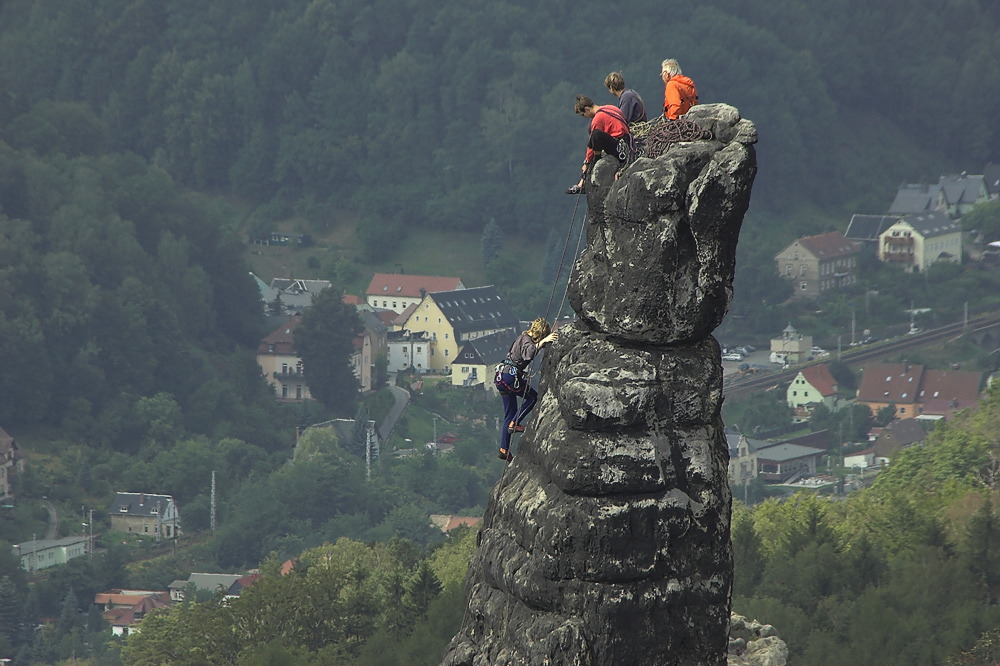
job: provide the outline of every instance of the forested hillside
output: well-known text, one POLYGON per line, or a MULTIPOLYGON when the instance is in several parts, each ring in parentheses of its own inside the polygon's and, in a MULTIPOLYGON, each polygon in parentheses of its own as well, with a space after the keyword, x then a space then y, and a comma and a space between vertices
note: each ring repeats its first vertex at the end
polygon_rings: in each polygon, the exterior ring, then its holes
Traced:
MULTIPOLYGON (((998 663, 1000 612, 1000 514, 996 509, 1000 479, 996 425, 1000 419, 1000 391, 994 388, 976 411, 965 412, 930 434, 925 446, 903 450, 872 486, 839 502, 802 493, 784 502, 770 500, 752 509, 737 505, 732 530, 735 559, 734 611, 773 624, 790 649, 790 663, 818 666, 985 666, 998 663)), ((275 560, 264 566, 265 580, 233 605, 180 606, 150 619, 122 654, 126 665, 160 664, 179 654, 197 655, 189 663, 251 663, 261 649, 281 656, 283 664, 433 664, 462 617, 461 575, 474 547, 475 535, 469 534, 461 541, 447 544, 422 563, 419 554, 401 542, 367 548, 347 540, 305 553, 295 574, 280 577, 275 560), (211 639, 192 640, 195 625, 211 639)))
POLYGON ((1000 8, 985 0, 911 0, 905 3, 775 1, 638 2, 613 13, 595 2, 501 2, 223 1, 198 4, 144 0, 7 0, 0 15, 4 140, 16 149, 49 138, 37 151, 57 150, 89 131, 106 132, 110 149, 136 152, 191 188, 232 193, 253 202, 262 221, 293 211, 324 222, 334 207, 353 206, 392 237, 415 225, 478 230, 492 216, 503 228, 544 238, 549 227, 565 219, 567 202, 557 195, 576 175, 586 124, 572 114, 573 95, 579 91, 610 104, 602 83, 606 73, 618 68, 654 111, 662 101, 659 61, 675 56, 697 84, 702 102, 730 102, 757 123, 761 139, 754 209, 785 214, 810 206, 835 212, 882 212, 900 181, 936 177, 942 169, 973 169, 1000 157, 994 119, 1000 112, 1000 8), (46 102, 80 102, 95 115, 85 123, 45 116, 46 102))

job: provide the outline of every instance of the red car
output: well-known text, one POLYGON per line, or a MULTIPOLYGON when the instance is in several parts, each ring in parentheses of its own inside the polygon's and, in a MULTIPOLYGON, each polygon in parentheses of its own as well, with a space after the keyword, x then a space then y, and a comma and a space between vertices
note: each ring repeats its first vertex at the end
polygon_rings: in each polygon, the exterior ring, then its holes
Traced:
POLYGON ((437 438, 439 443, 449 444, 458 441, 458 437, 454 435, 449 433, 450 434, 445 434, 437 438))

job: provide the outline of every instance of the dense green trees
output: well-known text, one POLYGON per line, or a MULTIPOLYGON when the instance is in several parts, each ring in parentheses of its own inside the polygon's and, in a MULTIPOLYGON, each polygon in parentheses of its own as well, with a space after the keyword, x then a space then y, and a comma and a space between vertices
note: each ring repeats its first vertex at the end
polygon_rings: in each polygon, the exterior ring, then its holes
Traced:
POLYGON ((978 410, 935 428, 925 446, 903 450, 879 476, 873 487, 837 503, 801 494, 783 502, 768 501, 749 509, 737 504, 732 518, 735 567, 734 609, 774 624, 789 645, 794 660, 812 664, 937 664, 954 655, 958 663, 990 663, 970 660, 995 648, 988 635, 976 645, 981 634, 998 626, 996 564, 1000 551, 998 532, 995 426, 1000 416, 1000 393, 994 389, 978 410))
POLYGON ((447 572, 452 554, 465 562, 476 533, 466 532, 428 558, 416 547, 400 538, 369 546, 346 538, 303 552, 293 570, 284 576, 280 572, 280 560, 272 556, 261 566, 262 578, 229 603, 180 604, 167 611, 154 612, 144 619, 142 632, 130 638, 121 655, 128 666, 157 666, 162 663, 213 664, 223 663, 338 664, 345 666, 373 664, 437 664, 444 642, 456 631, 461 620, 461 582, 447 572))
POLYGON ((849 0, 822 7, 800 0, 781 3, 714 1, 694 8, 677 2, 609 16, 599 30, 631 37, 599 46, 582 66, 569 56, 578 42, 599 42, 586 5, 572 12, 514 2, 480 7, 451 2, 431 7, 386 2, 380 12, 362 3, 298 0, 265 10, 242 6, 184 8, 135 0, 122 6, 103 0, 88 0, 69 11, 59 3, 18 0, 3 4, 0 58, 12 100, 7 142, 71 155, 94 154, 107 146, 153 158, 179 181, 197 188, 231 191, 267 205, 271 215, 292 210, 317 219, 345 200, 366 214, 374 230, 403 223, 472 230, 494 217, 501 227, 544 238, 550 225, 536 221, 564 219, 566 202, 556 195, 573 172, 583 129, 570 112, 574 92, 604 95, 600 82, 610 69, 625 69, 627 79, 655 109, 662 85, 656 74, 662 57, 676 55, 697 82, 703 102, 731 102, 757 123, 762 137, 756 207, 789 212, 809 201, 847 213, 864 201, 888 201, 897 182, 938 175, 942 162, 973 168, 998 157, 992 118, 1000 108, 1000 86, 990 74, 1000 59, 993 35, 999 19, 987 1, 975 0, 948 11, 949 21, 927 20, 937 9, 918 5, 905 12, 849 0), (950 91, 947 113, 925 113, 926 104, 944 84, 950 91), (671 54, 658 52, 665 31, 672 35, 671 54), (887 156, 899 151, 911 157, 899 163, 887 156))
POLYGON ((328 288, 314 296, 311 307, 306 310, 293 332, 295 347, 303 361, 304 373, 313 397, 330 407, 338 406, 349 415, 358 395, 358 383, 351 366, 351 357, 355 350, 353 339, 363 331, 363 325, 356 309, 343 301, 340 289, 328 288))

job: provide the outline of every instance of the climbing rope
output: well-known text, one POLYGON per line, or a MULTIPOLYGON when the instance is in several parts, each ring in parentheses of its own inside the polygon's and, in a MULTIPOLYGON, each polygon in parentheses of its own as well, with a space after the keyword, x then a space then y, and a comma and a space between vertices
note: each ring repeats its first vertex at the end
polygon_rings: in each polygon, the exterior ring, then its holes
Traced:
POLYGON ((636 123, 630 127, 631 134, 643 142, 642 155, 651 158, 655 158, 665 153, 673 143, 701 140, 709 140, 713 138, 711 131, 703 129, 694 122, 684 119, 665 121, 656 119, 645 123, 636 123))

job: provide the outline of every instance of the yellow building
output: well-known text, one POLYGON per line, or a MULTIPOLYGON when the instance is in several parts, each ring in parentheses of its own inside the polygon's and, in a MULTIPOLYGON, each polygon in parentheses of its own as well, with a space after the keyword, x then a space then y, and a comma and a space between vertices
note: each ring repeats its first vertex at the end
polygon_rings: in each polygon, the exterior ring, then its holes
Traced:
POLYGON ((918 270, 922 271, 935 262, 944 261, 961 264, 962 260, 962 242, 961 225, 944 214, 936 211, 924 214, 903 216, 879 235, 878 256, 881 261, 900 264, 908 271, 918 270))
POLYGON ((460 351, 466 342, 497 333, 508 333, 512 340, 518 329, 519 321, 507 304, 501 299, 492 285, 477 288, 443 292, 428 293, 407 318, 403 328, 413 332, 427 332, 430 339, 428 365, 429 370, 447 373, 452 372, 460 351))

